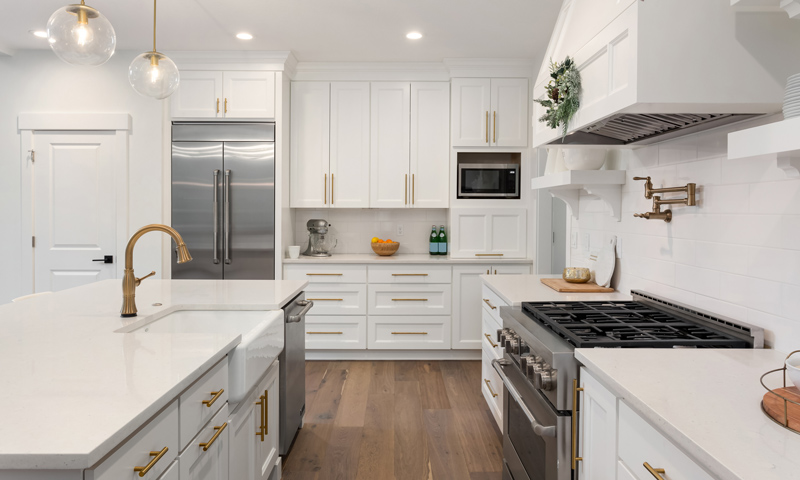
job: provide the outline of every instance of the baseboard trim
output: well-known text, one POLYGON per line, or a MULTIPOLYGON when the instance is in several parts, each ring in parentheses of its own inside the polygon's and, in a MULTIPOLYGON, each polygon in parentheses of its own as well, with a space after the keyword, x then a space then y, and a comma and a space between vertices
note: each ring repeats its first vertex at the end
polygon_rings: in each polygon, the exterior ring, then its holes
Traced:
POLYGON ((481 360, 481 349, 474 350, 306 350, 306 360, 417 360, 481 360))

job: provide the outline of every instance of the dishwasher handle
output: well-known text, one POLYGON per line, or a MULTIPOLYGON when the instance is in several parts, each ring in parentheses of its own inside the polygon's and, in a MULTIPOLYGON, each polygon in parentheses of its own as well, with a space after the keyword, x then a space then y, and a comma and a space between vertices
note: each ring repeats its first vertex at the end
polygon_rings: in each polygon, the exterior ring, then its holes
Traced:
POLYGON ((311 300, 298 300, 295 304, 304 308, 298 313, 294 315, 290 315, 287 320, 287 323, 296 323, 301 321, 303 316, 305 316, 310 309, 314 306, 314 302, 311 300))
POLYGON ((556 437, 556 426, 544 426, 538 422, 523 401, 520 395, 503 371, 502 366, 511 363, 504 359, 496 359, 492 361, 492 366, 500 376, 504 385, 515 401, 519 406, 532 425, 535 434, 542 437, 556 437))

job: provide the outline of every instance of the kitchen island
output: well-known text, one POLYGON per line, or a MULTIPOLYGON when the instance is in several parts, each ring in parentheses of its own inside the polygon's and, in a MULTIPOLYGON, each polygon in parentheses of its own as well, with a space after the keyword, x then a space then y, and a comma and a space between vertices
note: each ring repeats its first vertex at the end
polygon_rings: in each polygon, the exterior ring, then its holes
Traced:
MULTIPOLYGON (((242 334, 228 332, 208 333, 121 333, 179 310, 242 310, 267 312, 277 310, 303 291, 306 281, 147 280, 137 290, 138 317, 121 318, 119 314, 122 292, 119 280, 109 280, 15 303, 0 306, 0 383, 5 386, 0 394, 0 409, 5 413, 0 441, 0 478, 13 469, 19 477, 24 471, 58 470, 55 478, 82 478, 80 471, 94 467, 133 435, 137 435, 143 424, 177 402, 177 397, 207 372, 215 369, 242 340, 242 334)), ((283 349, 283 324, 280 320, 265 340, 261 350, 271 364, 283 349)))

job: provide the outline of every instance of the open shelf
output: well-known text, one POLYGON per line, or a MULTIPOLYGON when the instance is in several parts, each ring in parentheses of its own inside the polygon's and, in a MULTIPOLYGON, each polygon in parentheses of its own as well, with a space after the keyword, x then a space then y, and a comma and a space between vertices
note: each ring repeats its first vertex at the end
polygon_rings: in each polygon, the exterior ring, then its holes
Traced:
POLYGON ((800 116, 782 121, 734 132, 728 134, 728 159, 746 158, 765 155, 777 155, 777 166, 783 170, 789 178, 800 178, 800 135, 796 132, 800 131, 800 116))
POLYGON ((542 189, 547 189, 551 195, 564 201, 569 207, 574 218, 579 219, 579 204, 581 192, 597 197, 605 203, 611 210, 611 215, 619 222, 621 218, 621 206, 622 186, 626 181, 626 170, 573 170, 548 175, 532 179, 531 188, 535 190, 542 189))

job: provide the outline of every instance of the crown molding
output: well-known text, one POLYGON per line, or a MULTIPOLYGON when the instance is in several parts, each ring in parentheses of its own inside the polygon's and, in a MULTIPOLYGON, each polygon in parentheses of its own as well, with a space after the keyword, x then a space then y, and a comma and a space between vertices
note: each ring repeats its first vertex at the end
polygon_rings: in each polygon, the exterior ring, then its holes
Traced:
POLYGON ((450 78, 448 70, 444 64, 436 62, 298 62, 294 80, 303 81, 429 81, 448 81, 450 78))
POLYGON ((262 70, 285 71, 290 74, 298 63, 292 51, 174 51, 164 53, 175 62, 179 69, 184 70, 262 70))
POLYGON ((518 58, 446 58, 442 61, 448 68, 452 78, 485 77, 509 77, 532 78, 534 74, 534 65, 532 59, 518 58))

